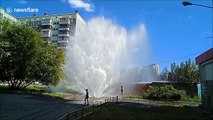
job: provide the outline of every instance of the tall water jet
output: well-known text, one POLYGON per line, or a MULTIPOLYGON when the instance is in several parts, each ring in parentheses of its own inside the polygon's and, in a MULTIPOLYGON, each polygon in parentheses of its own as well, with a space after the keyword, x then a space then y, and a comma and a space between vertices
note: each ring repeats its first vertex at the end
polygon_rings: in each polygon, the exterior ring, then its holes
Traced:
POLYGON ((139 25, 136 29, 129 32, 123 27, 119 26, 114 23, 109 19, 105 19, 104 17, 98 17, 92 19, 88 21, 85 27, 79 31, 77 31, 74 37, 70 38, 69 46, 66 52, 67 58, 67 62, 65 66, 65 86, 78 91, 83 92, 88 88, 91 96, 100 97, 102 96, 104 92, 108 89, 110 85, 119 81, 123 81, 118 79, 119 78, 118 74, 121 68, 131 65, 131 61, 130 57, 132 52, 128 52, 134 50, 139 43, 144 43, 146 36, 146 31, 144 25, 139 25))

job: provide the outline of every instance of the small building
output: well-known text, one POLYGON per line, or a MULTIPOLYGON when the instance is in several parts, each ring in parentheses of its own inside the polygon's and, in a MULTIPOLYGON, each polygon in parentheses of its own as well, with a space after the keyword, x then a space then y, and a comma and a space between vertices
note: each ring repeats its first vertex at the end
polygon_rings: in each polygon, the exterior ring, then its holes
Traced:
POLYGON ((201 92, 202 102, 202 106, 207 109, 213 110, 213 48, 212 48, 208 50, 197 57, 196 58, 196 64, 200 65, 199 66, 200 75, 201 85, 201 92))

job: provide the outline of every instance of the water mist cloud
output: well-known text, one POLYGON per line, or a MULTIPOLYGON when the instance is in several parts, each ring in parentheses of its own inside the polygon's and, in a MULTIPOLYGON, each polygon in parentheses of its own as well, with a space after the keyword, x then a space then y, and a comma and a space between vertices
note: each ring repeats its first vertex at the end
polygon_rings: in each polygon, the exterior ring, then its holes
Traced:
POLYGON ((121 68, 125 67, 124 65, 132 64, 130 59, 129 59, 131 52, 128 51, 141 47, 137 45, 143 45, 146 38, 146 30, 144 25, 142 24, 133 29, 129 33, 125 28, 121 26, 117 25, 110 20, 103 17, 97 17, 88 21, 86 27, 80 31, 76 33, 75 37, 70 39, 69 47, 67 51, 67 62, 65 66, 65 83, 66 87, 74 89, 79 91, 84 92, 85 89, 89 89, 91 95, 98 97, 102 96, 104 92, 108 89, 111 84, 118 82, 118 74, 121 68))

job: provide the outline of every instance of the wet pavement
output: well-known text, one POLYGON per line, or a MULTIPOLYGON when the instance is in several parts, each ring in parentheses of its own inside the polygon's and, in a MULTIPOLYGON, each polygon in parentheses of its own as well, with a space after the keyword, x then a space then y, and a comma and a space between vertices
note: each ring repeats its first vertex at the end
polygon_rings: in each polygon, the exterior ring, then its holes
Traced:
MULTIPOLYGON (((0 93, 0 120, 57 120, 61 117, 68 113, 80 108, 84 107, 84 99, 82 96, 75 97, 79 99, 60 99, 47 96, 39 95, 20 94, 10 93, 0 93)), ((90 105, 104 103, 104 99, 102 98, 96 99, 98 98, 90 98, 89 101, 90 105)))
POLYGON ((79 108, 83 107, 83 101, 73 101, 65 100, 49 97, 38 95, 34 95, 14 94, 2 94, 1 92, 0 97, 0 120, 56 120, 63 116, 65 114, 79 108))

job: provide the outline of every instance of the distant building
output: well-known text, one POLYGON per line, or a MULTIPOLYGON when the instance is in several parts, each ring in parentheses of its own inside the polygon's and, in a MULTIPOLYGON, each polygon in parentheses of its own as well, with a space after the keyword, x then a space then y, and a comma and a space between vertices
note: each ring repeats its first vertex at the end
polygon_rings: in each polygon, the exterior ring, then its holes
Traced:
POLYGON ((202 104, 203 107, 209 109, 213 110, 213 48, 210 49, 197 57, 196 58, 196 64, 200 65, 199 66, 200 73, 201 87, 202 104))
POLYGON ((156 64, 150 64, 152 65, 145 66, 143 69, 143 77, 144 81, 153 81, 158 80, 159 68, 160 67, 156 64))
POLYGON ((157 75, 159 75, 159 66, 157 64, 153 64, 154 73, 157 75))
POLYGON ((141 67, 137 67, 125 69, 121 69, 119 75, 120 73, 119 78, 121 81, 130 82, 149 82, 158 80, 159 66, 156 64, 152 64, 147 66, 141 67))
POLYGON ((70 41, 71 37, 73 37, 77 31, 78 31, 83 27, 84 27, 86 23, 78 13, 76 10, 75 13, 65 14, 55 14, 49 15, 45 13, 44 14, 43 16, 36 16, 35 14, 32 16, 28 17, 16 18, 5 12, 4 9, 1 8, 1 15, 0 19, 5 19, 5 18, 11 21, 13 21, 17 23, 23 23, 27 24, 36 30, 41 33, 41 36, 45 42, 49 43, 50 42, 57 45, 59 49, 67 49, 68 42, 70 41))

